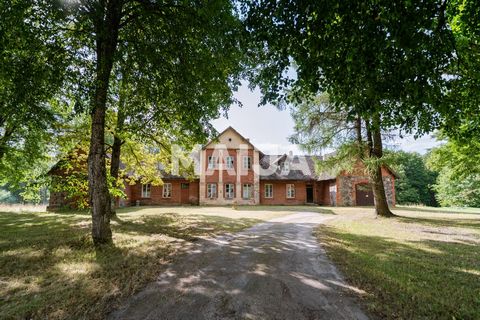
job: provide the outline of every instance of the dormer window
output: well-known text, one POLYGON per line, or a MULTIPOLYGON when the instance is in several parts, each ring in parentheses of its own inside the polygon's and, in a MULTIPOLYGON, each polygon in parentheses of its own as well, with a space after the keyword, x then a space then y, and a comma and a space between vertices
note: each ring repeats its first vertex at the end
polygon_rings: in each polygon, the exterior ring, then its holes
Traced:
POLYGON ((287 175, 289 174, 290 170, 290 163, 288 162, 284 162, 281 168, 281 170, 282 174, 287 175))

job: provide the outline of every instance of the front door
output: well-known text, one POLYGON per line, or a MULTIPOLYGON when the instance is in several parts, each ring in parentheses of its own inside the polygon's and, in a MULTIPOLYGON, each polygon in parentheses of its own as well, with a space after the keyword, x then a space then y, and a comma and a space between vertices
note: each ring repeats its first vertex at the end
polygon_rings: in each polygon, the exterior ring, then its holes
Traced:
POLYGON ((306 202, 309 203, 313 203, 314 199, 313 201, 313 186, 311 185, 307 185, 306 188, 306 202))
POLYGON ((184 204, 188 204, 189 202, 189 183, 181 183, 181 203, 184 204))
POLYGON ((359 206, 373 206, 374 204, 374 197, 371 185, 366 183, 361 183, 363 184, 357 184, 356 187, 356 205, 359 206))

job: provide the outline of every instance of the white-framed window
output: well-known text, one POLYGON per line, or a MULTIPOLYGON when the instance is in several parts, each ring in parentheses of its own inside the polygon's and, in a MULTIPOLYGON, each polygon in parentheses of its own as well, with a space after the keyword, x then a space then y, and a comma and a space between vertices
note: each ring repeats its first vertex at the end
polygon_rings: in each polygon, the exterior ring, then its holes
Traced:
POLYGON ((267 198, 273 198, 273 184, 265 184, 264 187, 264 197, 267 198))
POLYGON ((151 184, 149 183, 145 184, 142 184, 142 198, 150 198, 151 196, 151 184))
POLYGON ((229 169, 233 169, 234 167, 234 157, 232 156, 227 156, 225 159, 226 168, 229 169))
POLYGON ((217 196, 217 184, 213 183, 209 183, 208 185, 207 183, 207 198, 216 198, 217 196))
POLYGON ((163 186, 162 197, 165 198, 171 198, 172 192, 172 184, 170 183, 164 183, 163 186))
POLYGON ((242 195, 243 199, 250 199, 252 195, 252 185, 250 184, 243 184, 243 191, 242 195))
POLYGON ((217 158, 214 156, 209 156, 208 159, 208 169, 215 169, 217 166, 217 158))
POLYGON ((286 198, 295 198, 295 185, 293 184, 287 184, 286 187, 286 198))
POLYGON ((249 169, 247 170, 251 169, 251 157, 249 156, 244 156, 243 159, 243 169, 249 169))
POLYGON ((234 191, 234 184, 230 183, 226 183, 228 184, 225 184, 225 198, 229 199, 233 199, 235 194, 234 191))

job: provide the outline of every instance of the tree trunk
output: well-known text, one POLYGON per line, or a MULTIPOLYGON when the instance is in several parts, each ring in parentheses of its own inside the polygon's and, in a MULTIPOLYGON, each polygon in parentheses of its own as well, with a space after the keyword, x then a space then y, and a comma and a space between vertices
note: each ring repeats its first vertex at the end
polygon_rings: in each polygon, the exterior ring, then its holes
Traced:
POLYGON ((366 138, 368 149, 368 155, 366 156, 370 157, 372 155, 373 145, 372 134, 370 125, 370 121, 367 119, 365 119, 366 133, 366 138))
POLYGON ((105 143, 104 139, 105 135, 105 120, 107 97, 109 86, 109 81, 118 40, 118 34, 122 9, 122 4, 121 0, 111 0, 103 5, 98 4, 95 11, 91 12, 95 28, 96 38, 96 68, 95 89, 92 104, 92 125, 90 146, 90 150, 88 160, 88 171, 90 203, 92 215, 92 237, 95 245, 108 244, 112 242, 112 234, 110 226, 110 196, 107 181, 105 143))
POLYGON ((2 137, 0 137, 0 160, 3 158, 6 152, 7 148, 7 143, 8 145, 9 140, 14 133, 16 128, 14 125, 8 125, 8 122, 4 121, 2 120, 4 119, 0 119, 0 127, 4 125, 5 123, 4 133, 2 137))
MULTIPOLYGON (((121 147, 124 141, 120 138, 119 133, 123 130, 124 120, 125 120, 122 103, 119 102, 119 109, 117 117, 117 122, 114 136, 114 140, 112 148, 110 174, 115 182, 118 180, 120 163, 121 147)), ((111 208, 110 213, 111 217, 116 217, 115 204, 115 199, 112 199, 111 204, 111 208)), ((122 97, 119 98, 122 100, 122 97)))
MULTIPOLYGON (((374 195, 376 215, 384 217, 391 217, 395 215, 390 211, 387 200, 383 181, 382 176, 381 166, 378 165, 374 168, 369 170, 372 182, 372 186, 374 195)), ((383 154, 383 149, 381 133, 380 128, 380 119, 378 115, 377 115, 373 123, 373 128, 371 128, 372 147, 371 152, 371 157, 376 160, 382 158, 383 154)))
POLYGON ((362 124, 361 117, 359 116, 357 116, 355 123, 355 128, 357 144, 358 151, 358 155, 361 160, 363 160, 364 156, 364 149, 362 135, 362 124))

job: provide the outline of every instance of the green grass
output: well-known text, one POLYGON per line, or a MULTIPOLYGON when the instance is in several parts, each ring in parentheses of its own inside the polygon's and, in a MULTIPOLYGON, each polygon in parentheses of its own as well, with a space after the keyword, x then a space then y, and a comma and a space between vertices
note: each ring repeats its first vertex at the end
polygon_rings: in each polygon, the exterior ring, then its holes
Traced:
POLYGON ((400 210, 406 210, 418 212, 423 212, 444 213, 465 213, 480 214, 480 208, 455 207, 435 207, 419 206, 415 206, 399 205, 396 207, 400 210))
POLYGON ((71 319, 75 318, 103 319, 107 313, 117 306, 120 300, 138 291, 147 283, 155 279, 177 250, 202 237, 242 230, 264 220, 286 214, 275 212, 266 213, 246 212, 241 213, 225 208, 135 208, 119 210, 117 219, 112 222, 115 246, 95 251, 90 238, 90 216, 85 213, 0 212, 0 297, 0 319, 12 318, 25 319, 71 319))
POLYGON ((383 319, 478 319, 480 315, 480 213, 474 211, 457 214, 435 211, 415 210, 400 208, 394 211, 400 217, 387 219, 383 218, 375 219, 372 209, 362 208, 340 208, 333 211, 338 214, 318 229, 317 236, 323 244, 329 256, 344 274, 348 282, 364 291, 362 298, 371 313, 383 319))

